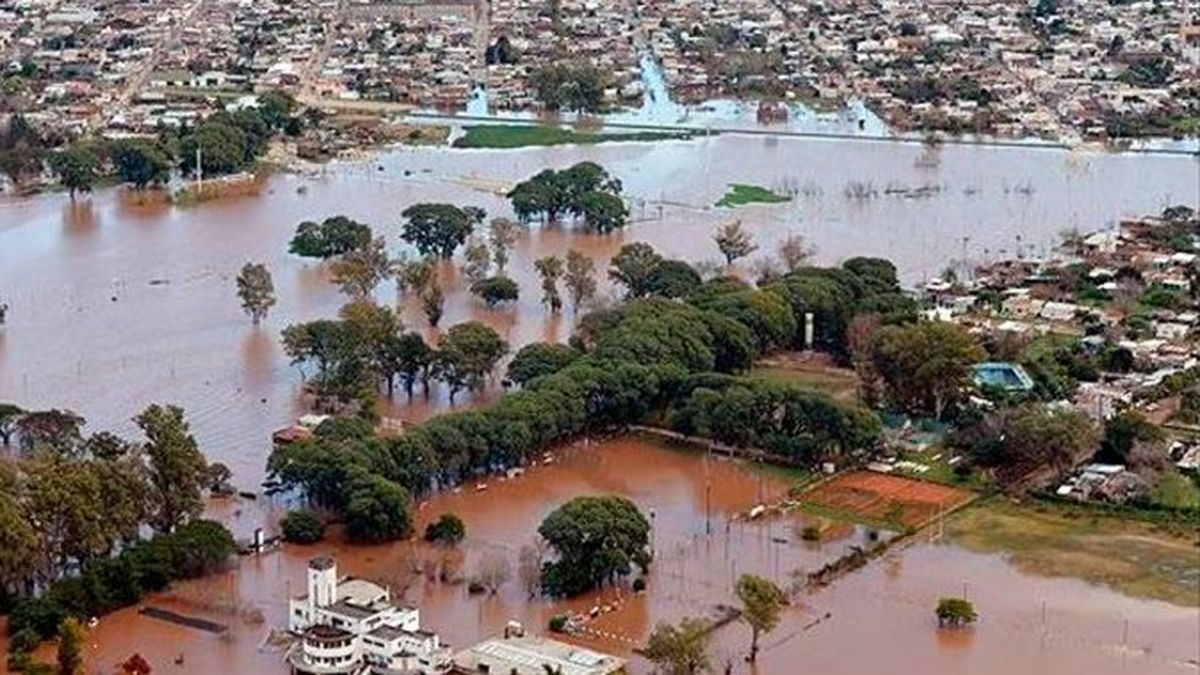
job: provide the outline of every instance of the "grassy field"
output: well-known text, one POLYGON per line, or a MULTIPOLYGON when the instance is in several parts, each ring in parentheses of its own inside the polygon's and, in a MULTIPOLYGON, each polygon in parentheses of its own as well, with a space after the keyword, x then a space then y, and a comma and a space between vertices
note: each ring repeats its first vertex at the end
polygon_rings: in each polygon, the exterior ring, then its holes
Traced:
POLYGON ((717 207, 731 208, 756 203, 778 203, 791 201, 791 197, 778 194, 766 188, 760 186, 744 184, 730 184, 727 193, 716 203, 717 207))
POLYGON ((972 506, 957 514, 946 523, 946 533, 951 540, 971 550, 989 553, 1004 553, 1020 569, 1037 574, 1077 577, 1093 583, 1105 585, 1132 596, 1160 600, 1183 606, 1200 607, 1200 555, 1194 528, 1186 535, 1169 533, 1148 523, 1105 516, 1069 507, 1050 505, 1022 505, 998 498, 972 506))
POLYGON ((585 132, 561 127, 537 125, 471 125, 465 127, 465 134, 453 142, 455 148, 470 148, 507 149, 568 144, 594 144, 617 141, 635 141, 686 140, 692 138, 692 134, 687 132, 585 132))
POLYGON ((818 366, 808 367, 793 364, 773 363, 759 363, 748 374, 752 378, 784 384, 794 384, 807 387, 821 391, 840 401, 856 401, 858 386, 858 379, 852 371, 818 366))

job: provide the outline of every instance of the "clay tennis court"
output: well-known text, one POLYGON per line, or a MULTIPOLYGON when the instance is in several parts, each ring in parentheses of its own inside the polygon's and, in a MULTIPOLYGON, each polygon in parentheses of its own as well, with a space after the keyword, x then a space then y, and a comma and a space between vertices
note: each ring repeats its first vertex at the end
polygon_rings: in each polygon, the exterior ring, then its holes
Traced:
POLYGON ((857 471, 837 476, 806 491, 800 497, 804 503, 855 514, 865 519, 895 522, 909 528, 919 528, 940 514, 947 512, 971 500, 974 495, 969 492, 941 485, 890 475, 866 471, 857 471))

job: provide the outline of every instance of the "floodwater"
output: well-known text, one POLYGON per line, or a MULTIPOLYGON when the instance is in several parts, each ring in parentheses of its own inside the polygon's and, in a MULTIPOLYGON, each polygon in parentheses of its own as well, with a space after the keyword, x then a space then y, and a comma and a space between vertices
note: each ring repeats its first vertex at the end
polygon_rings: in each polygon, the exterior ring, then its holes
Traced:
MULTIPOLYGON (((734 515, 787 490, 784 479, 739 463, 626 438, 576 445, 559 453, 552 464, 536 467, 511 481, 493 481, 486 490, 439 494, 419 510, 418 527, 443 512, 454 512, 465 520, 467 535, 457 567, 469 578, 483 557, 502 556, 514 572, 495 597, 467 595, 466 585, 432 581, 419 570, 441 564, 442 552, 420 543, 354 548, 334 542, 310 547, 289 547, 261 557, 243 559, 232 572, 180 585, 145 602, 230 625, 227 635, 217 636, 145 618, 131 608, 103 618, 88 637, 88 666, 105 672, 137 651, 161 673, 285 673, 281 651, 265 645, 269 627, 284 624, 287 594, 303 592, 305 561, 317 554, 335 554, 341 572, 384 582, 422 609, 422 622, 459 648, 498 631, 512 618, 540 631, 552 614, 608 604, 618 608, 591 623, 580 643, 629 657, 634 673, 648 673, 647 665, 630 651, 657 622, 710 614, 717 603, 732 603, 731 580, 744 571, 759 574, 787 585, 793 570, 812 570, 866 540, 867 532, 850 526, 834 526, 820 544, 801 542, 797 530, 810 522, 787 516, 759 522, 731 522, 734 515), (517 574, 517 550, 534 541, 536 524, 560 503, 580 494, 620 494, 631 498, 652 519, 655 556, 645 595, 634 597, 610 591, 562 603, 527 599, 517 574)), ((752 669, 740 660, 749 642, 746 629, 735 623, 718 630, 710 650, 718 673, 728 659, 737 673, 778 674, 817 672, 848 675, 874 671, 882 663, 898 674, 941 672, 993 674, 1020 672, 1187 673, 1186 661, 1200 657, 1196 638, 1200 617, 1194 610, 1132 599, 1076 581, 1025 576, 996 556, 977 555, 949 546, 919 542, 896 551, 816 594, 802 595, 775 631, 764 637, 759 666, 752 669), (983 618, 974 629, 955 632, 937 631, 932 611, 938 597, 964 593, 975 603, 983 618)))
MULTIPOLYGON (((362 162, 333 164, 312 176, 279 175, 268 180, 262 194, 180 209, 164 205, 139 206, 114 189, 72 203, 62 194, 0 202, 0 299, 11 305, 7 326, 0 328, 0 398, 29 407, 69 407, 88 417, 90 429, 133 433, 130 418, 151 401, 183 405, 207 455, 230 466, 240 487, 249 489, 262 480, 271 431, 303 412, 300 371, 290 366, 277 340, 280 329, 293 322, 332 316, 344 300, 321 265, 286 254, 287 243, 298 221, 343 214, 371 223, 399 251, 399 212, 416 201, 444 201, 482 206, 493 216, 510 213, 499 191, 543 168, 595 160, 623 180, 636 223, 610 236, 581 234, 564 227, 534 228, 517 242, 508 273, 521 285, 522 297, 513 307, 489 311, 471 296, 451 265, 442 271, 448 300, 443 326, 475 318, 495 326, 515 348, 532 340, 566 340, 574 315, 553 316, 542 306, 532 260, 573 247, 595 258, 602 276, 609 257, 625 242, 647 241, 669 256, 716 264, 718 253, 710 234, 717 224, 739 217, 756 236, 763 256, 787 233, 802 234, 817 248, 817 262, 832 263, 851 255, 881 255, 896 260, 907 282, 918 283, 963 257, 976 261, 1017 253, 1036 255, 1055 242, 1061 229, 1108 227, 1123 217, 1156 212, 1168 203, 1200 203, 1200 166, 1188 157, 1074 153, 1037 149, 946 146, 938 149, 907 145, 727 135, 685 142, 471 152, 442 148, 396 149, 362 162), (262 326, 255 329, 241 312, 233 290, 236 271, 247 261, 265 262, 273 273, 279 302, 262 326), (796 196, 790 203, 730 210, 712 208, 730 182, 760 184, 796 196)), ((445 393, 435 389, 430 398, 391 406, 388 414, 412 421, 447 408, 445 393)), ((400 302, 407 325, 425 329, 425 319, 412 299, 400 302)), ((390 283, 377 293, 382 302, 398 301, 390 283)), ((602 279, 601 295, 614 293, 602 279)))

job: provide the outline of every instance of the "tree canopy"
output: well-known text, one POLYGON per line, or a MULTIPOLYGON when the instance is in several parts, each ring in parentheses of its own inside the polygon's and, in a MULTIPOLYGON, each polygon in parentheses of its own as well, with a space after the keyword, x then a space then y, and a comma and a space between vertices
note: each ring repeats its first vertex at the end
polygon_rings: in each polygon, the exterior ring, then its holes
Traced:
POLYGON ((305 221, 299 224, 289 246, 289 252, 304 257, 327 259, 367 247, 372 242, 372 233, 370 227, 344 216, 335 216, 326 219, 320 223, 305 221))
POLYGON ((408 207, 401 214, 404 219, 401 238, 415 247, 422 256, 436 256, 446 259, 452 257, 456 249, 463 244, 475 227, 482 223, 486 215, 484 211, 476 207, 459 207, 454 205, 441 203, 420 203, 408 207))
POLYGON ((544 563, 541 586, 550 594, 567 596, 574 595, 611 583, 631 573, 635 565, 645 572, 651 561, 649 546, 650 524, 633 503, 624 497, 603 496, 599 497, 578 497, 561 506, 546 517, 537 531, 558 556, 557 561, 544 563))

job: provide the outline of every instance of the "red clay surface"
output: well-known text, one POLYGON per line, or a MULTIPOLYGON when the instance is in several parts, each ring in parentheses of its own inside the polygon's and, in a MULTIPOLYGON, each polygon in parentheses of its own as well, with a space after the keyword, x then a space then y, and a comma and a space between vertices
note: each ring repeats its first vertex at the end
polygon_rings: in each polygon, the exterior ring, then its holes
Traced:
POLYGON ((973 495, 968 492, 949 487, 902 477, 866 471, 857 471, 837 476, 803 493, 803 502, 856 514, 867 519, 897 522, 907 527, 919 527, 937 516, 969 501, 973 495))

